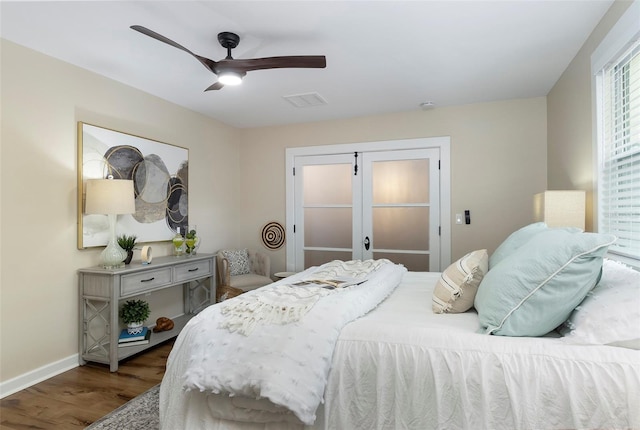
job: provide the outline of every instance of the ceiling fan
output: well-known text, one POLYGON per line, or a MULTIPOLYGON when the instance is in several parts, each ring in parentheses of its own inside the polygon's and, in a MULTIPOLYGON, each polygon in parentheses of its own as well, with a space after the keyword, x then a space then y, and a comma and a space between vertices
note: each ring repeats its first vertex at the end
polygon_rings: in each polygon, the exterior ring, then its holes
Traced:
POLYGON ((206 68, 218 77, 218 81, 205 89, 205 91, 222 89, 225 85, 236 85, 241 83, 242 79, 248 71, 279 68, 326 68, 326 56, 284 56, 249 59, 233 59, 230 51, 238 45, 240 38, 237 34, 230 32, 222 32, 218 34, 218 41, 227 51, 226 58, 216 61, 200 56, 181 45, 149 29, 139 25, 134 25, 129 28, 182 50, 192 55, 206 68))

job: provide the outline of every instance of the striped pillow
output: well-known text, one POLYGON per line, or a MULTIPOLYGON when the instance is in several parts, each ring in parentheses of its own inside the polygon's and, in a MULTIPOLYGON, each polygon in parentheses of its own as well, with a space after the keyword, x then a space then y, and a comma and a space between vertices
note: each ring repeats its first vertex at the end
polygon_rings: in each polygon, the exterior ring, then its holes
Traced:
POLYGON ((489 257, 486 249, 481 249, 467 254, 451 265, 443 272, 434 289, 432 303, 432 308, 434 313, 458 313, 465 312, 473 306, 476 293, 479 285, 488 270, 488 263, 489 257))

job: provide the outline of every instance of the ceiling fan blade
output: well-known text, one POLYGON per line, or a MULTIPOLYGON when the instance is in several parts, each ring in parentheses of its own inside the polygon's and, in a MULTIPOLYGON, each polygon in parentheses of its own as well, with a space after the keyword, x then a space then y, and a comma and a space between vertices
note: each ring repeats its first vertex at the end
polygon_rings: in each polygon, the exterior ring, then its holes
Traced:
POLYGON ((145 27, 138 25, 131 25, 130 28, 141 33, 174 47, 184 51, 190 54, 203 64, 207 69, 213 73, 215 73, 216 62, 207 58, 198 55, 194 53, 185 47, 170 39, 145 27))
POLYGON ((211 85, 203 91, 217 90, 222 89, 224 86, 224 84, 223 84, 218 81, 218 82, 215 83, 211 85))
POLYGON ((271 57, 251 59, 226 59, 218 61, 216 65, 217 70, 233 70, 241 72, 245 72, 255 70, 281 68, 326 68, 326 56, 281 56, 279 57, 271 57))

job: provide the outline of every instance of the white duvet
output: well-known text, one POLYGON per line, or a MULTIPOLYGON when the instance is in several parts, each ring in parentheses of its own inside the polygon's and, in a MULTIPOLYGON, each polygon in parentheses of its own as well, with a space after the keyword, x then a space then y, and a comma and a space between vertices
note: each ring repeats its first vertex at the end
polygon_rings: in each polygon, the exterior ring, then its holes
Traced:
POLYGON ((332 262, 208 308, 189 322, 180 335, 189 349, 182 385, 185 389, 217 394, 232 399, 234 405, 243 405, 238 411, 222 407, 215 412, 218 417, 273 422, 285 421, 314 424, 316 411, 323 398, 335 342, 344 325, 370 311, 390 294, 399 284, 406 269, 387 260, 369 260, 362 262, 332 262), (347 287, 329 290, 321 287, 290 287, 300 279, 332 279, 336 276, 354 278, 365 282, 347 287))
POLYGON ((335 347, 325 393, 325 404, 318 408, 318 418, 312 427, 295 421, 275 423, 246 418, 243 412, 244 405, 236 399, 193 391, 184 392, 181 375, 191 354, 183 337, 178 337, 161 389, 161 421, 163 429, 216 430, 270 430, 329 429, 333 430, 462 429, 640 429, 640 351, 617 347, 570 345, 552 337, 536 338, 515 338, 477 334, 478 318, 474 311, 461 314, 432 314, 430 297, 439 274, 408 272, 392 295, 370 313, 348 324, 342 329, 335 347), (218 409, 226 409, 230 418, 220 419, 218 409))

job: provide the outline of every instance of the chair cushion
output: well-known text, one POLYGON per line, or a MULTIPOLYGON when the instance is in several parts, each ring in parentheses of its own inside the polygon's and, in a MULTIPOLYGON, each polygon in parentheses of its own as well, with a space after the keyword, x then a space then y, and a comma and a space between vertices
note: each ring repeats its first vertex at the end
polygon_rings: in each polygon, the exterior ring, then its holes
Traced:
POLYGON ((238 288, 246 292, 269 284, 273 282, 271 278, 260 275, 254 274, 242 274, 244 275, 231 276, 230 281, 231 287, 238 288))
POLYGON ((248 274, 250 273, 250 267, 248 251, 247 249, 240 249, 236 250, 224 250, 220 253, 228 260, 229 264, 230 275, 232 276, 248 274))

